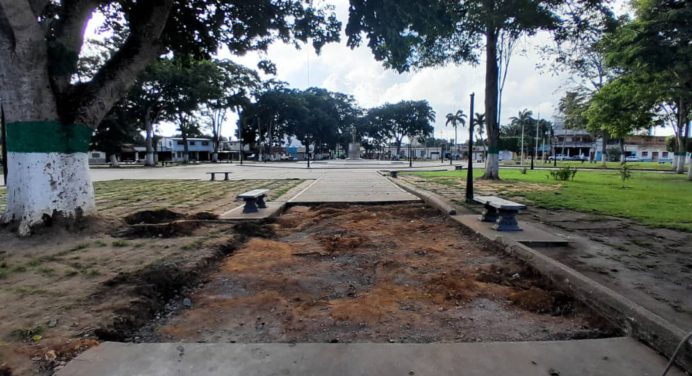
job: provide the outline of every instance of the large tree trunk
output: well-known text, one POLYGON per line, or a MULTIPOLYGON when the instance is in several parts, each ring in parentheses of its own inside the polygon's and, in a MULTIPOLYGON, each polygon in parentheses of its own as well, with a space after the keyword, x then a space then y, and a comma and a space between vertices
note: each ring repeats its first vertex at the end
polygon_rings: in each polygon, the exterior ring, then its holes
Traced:
POLYGON ((679 174, 683 174, 685 166, 687 150, 686 146, 688 134, 687 133, 689 129, 687 126, 687 117, 686 115, 687 109, 683 100, 679 101, 677 123, 678 130, 676 133, 676 150, 674 154, 673 169, 679 174))
POLYGON ((63 124, 59 119, 56 97, 51 89, 47 68, 47 50, 38 25, 32 15, 3 4, 6 19, 2 20, 3 15, 0 11, 0 27, 4 20, 24 33, 15 33, 10 37, 0 28, 0 100, 4 105, 7 128, 7 204, 2 223, 17 222, 19 235, 30 235, 32 227, 52 218, 72 219, 95 213, 96 209, 89 171, 87 154, 92 130, 85 125, 63 124))
POLYGON ((154 167, 156 162, 155 160, 152 136, 153 136, 153 126, 150 115, 150 111, 148 108, 145 118, 146 143, 145 166, 154 167))
POLYGON ((485 98, 484 98, 487 123, 488 154, 483 179, 491 179, 495 180, 499 179, 499 125, 497 117, 498 93, 498 75, 497 52, 497 32, 493 27, 489 26, 486 32, 486 64, 485 87, 485 98))
MULTIPOLYGON (((49 29, 39 22, 49 1, 0 0, 0 102, 4 104, 7 123, 7 204, 2 223, 17 222, 20 236, 30 235, 33 226, 57 219, 73 220, 96 212, 93 190, 90 177, 87 152, 93 130, 114 104, 126 94, 138 74, 160 53, 159 37, 166 23, 173 0, 146 3, 142 2, 144 22, 128 36, 122 47, 107 63, 102 66, 90 82, 72 85, 70 80, 77 67, 65 61, 65 56, 78 55, 83 41, 83 29, 97 2, 66 2, 73 5, 49 29), (59 54, 48 54, 48 38, 53 49, 62 50, 59 54)), ((69 6, 63 1, 60 6, 69 6)))
POLYGON ((688 180, 692 181, 692 152, 689 157, 688 172, 688 180))

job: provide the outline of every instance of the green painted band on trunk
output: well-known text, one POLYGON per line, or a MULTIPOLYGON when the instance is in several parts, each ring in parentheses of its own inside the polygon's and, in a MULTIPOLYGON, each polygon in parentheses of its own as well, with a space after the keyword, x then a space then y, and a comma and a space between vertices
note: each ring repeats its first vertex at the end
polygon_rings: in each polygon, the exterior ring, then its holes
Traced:
POLYGON ((495 147, 489 147, 487 153, 490 154, 499 154, 499 148, 495 147))
POLYGON ((90 127, 80 124, 63 124, 58 121, 27 121, 25 122, 17 122, 7 123, 7 149, 9 152, 30 153, 62 153, 67 154, 88 152, 91 141, 93 131, 90 127))

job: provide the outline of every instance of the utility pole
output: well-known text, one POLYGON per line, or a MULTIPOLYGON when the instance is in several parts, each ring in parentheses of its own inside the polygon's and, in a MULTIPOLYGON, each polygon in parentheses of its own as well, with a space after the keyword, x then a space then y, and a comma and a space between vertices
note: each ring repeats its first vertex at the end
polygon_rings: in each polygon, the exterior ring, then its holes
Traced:
POLYGON ((470 113, 469 140, 469 153, 468 164, 467 179, 466 190, 465 194, 466 202, 472 202, 474 194, 473 193, 473 142, 474 120, 474 98, 475 94, 471 92, 470 97, 470 113))
POLYGON ((243 126, 246 122, 246 118, 242 118, 244 119, 240 122, 240 128, 238 133, 239 147, 239 161, 240 165, 243 165, 243 144, 242 139, 243 141, 243 136, 242 129, 243 131, 243 126))
POLYGON ((522 165, 523 167, 524 153, 524 123, 522 120, 521 137, 520 156, 520 165, 522 165))

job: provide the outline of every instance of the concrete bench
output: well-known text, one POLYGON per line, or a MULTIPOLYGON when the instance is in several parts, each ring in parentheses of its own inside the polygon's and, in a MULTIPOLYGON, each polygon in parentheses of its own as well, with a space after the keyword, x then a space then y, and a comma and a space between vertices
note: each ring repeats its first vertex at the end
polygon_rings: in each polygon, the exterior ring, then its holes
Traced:
POLYGON ((526 209, 525 205, 517 203, 494 196, 474 196, 474 201, 475 201, 484 205, 485 210, 480 219, 481 221, 488 222, 492 222, 497 223, 492 227, 498 231, 522 231, 516 220, 516 216, 520 210, 526 209))
POLYGON ((210 181, 215 181, 215 174, 224 174, 224 181, 228 181, 229 179, 229 174, 231 174, 231 172, 225 171, 218 171, 214 172, 209 172, 205 173, 210 175, 210 181))
POLYGON ((463 166, 461 165, 455 165, 455 169, 456 171, 460 171, 463 170, 463 166))
POLYGON ((243 213, 250 213, 257 212, 258 208, 262 209, 267 207, 264 199, 269 191, 268 189, 258 189, 250 191, 241 194, 237 196, 245 201, 245 205, 243 209, 243 213))

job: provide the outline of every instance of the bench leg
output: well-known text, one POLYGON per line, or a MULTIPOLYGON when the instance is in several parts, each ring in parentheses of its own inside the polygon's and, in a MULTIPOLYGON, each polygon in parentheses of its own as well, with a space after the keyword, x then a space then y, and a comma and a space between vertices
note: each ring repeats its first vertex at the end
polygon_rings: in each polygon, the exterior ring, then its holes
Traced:
POLYGON ((498 219, 498 214, 497 210, 493 207, 487 204, 484 207, 485 209, 480 218, 481 221, 486 222, 491 222, 495 223, 498 219))
POLYGON ((256 204, 257 200, 258 199, 252 198, 244 198, 245 204, 243 209, 243 213, 251 213, 258 212, 258 208, 256 204))
POLYGON ((499 209, 499 218, 493 228, 498 231, 522 231, 522 229, 518 226, 518 222, 516 220, 516 214, 519 212, 512 210, 507 210, 499 209))
POLYGON ((224 180, 227 181, 229 180, 229 173, 225 173, 225 177, 224 180))
POLYGON ((210 181, 215 181, 215 174, 213 173, 211 173, 210 181))
POLYGON ((267 208, 265 201, 264 202, 265 196, 263 195, 257 198, 257 205, 260 209, 267 208))

